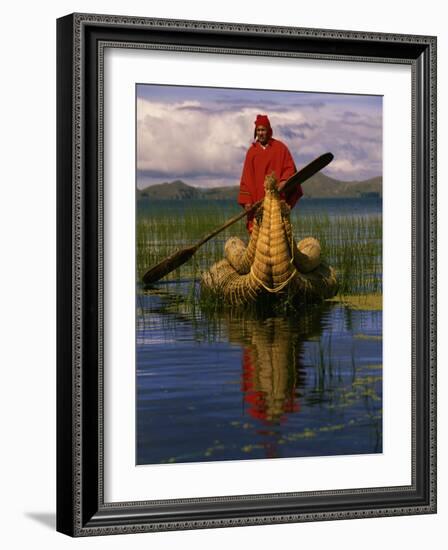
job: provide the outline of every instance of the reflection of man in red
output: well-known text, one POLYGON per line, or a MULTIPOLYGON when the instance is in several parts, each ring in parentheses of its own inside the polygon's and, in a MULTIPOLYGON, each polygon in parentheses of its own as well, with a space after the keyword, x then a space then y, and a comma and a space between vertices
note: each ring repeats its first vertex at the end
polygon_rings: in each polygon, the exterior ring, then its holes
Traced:
POLYGON ((270 317, 266 319, 253 320, 245 326, 246 333, 242 363, 242 388, 245 402, 248 406, 247 412, 252 418, 256 418, 266 425, 277 425, 285 421, 289 414, 299 411, 299 404, 296 392, 302 381, 297 371, 300 360, 302 347, 288 320, 281 317, 270 317))
POLYGON ((250 416, 268 424, 284 423, 289 413, 299 412, 300 408, 296 395, 295 377, 289 372, 295 368, 295 364, 286 364, 290 357, 288 347, 283 348, 286 342, 282 342, 281 346, 284 353, 284 359, 268 347, 262 346, 246 347, 243 351, 242 365, 243 369, 242 380, 242 389, 245 401, 249 406, 247 411, 250 416))
MULTIPOLYGON (((254 140, 246 155, 240 185, 238 203, 248 210, 256 202, 264 197, 264 184, 265 176, 274 172, 279 183, 278 187, 280 191, 287 179, 297 171, 291 154, 286 146, 282 142, 272 138, 272 129, 267 115, 257 115, 255 122, 254 140)), ((299 184, 296 190, 287 196, 280 194, 287 204, 292 208, 303 194, 301 187, 299 184)), ((248 214, 247 225, 248 231, 252 231, 254 214, 248 214)))

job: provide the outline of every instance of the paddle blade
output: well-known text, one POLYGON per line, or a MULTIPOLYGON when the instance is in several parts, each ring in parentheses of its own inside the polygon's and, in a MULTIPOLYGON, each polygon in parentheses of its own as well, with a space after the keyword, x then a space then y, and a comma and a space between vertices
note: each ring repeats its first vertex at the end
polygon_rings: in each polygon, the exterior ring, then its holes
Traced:
POLYGON ((311 177, 324 168, 333 160, 334 156, 330 151, 320 156, 311 162, 303 168, 297 172, 287 180, 284 186, 283 191, 287 194, 291 192, 300 184, 304 182, 311 177))
POLYGON ((197 246, 192 246, 175 252, 151 268, 143 275, 142 280, 145 285, 153 284, 188 261, 197 250, 197 246))

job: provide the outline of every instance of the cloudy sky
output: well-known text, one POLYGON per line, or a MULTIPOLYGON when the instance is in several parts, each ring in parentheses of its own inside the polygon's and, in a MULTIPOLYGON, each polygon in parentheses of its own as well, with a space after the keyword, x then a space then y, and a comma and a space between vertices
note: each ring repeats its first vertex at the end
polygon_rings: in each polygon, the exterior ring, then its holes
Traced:
POLYGON ((181 179, 190 185, 205 187, 238 184, 246 152, 253 139, 254 121, 258 113, 268 115, 274 132, 273 137, 283 141, 291 151, 298 169, 324 152, 331 151, 336 158, 324 171, 327 175, 343 180, 362 180, 382 174, 382 97, 339 94, 170 86, 139 84, 137 88, 137 184, 140 189, 153 184, 181 179))

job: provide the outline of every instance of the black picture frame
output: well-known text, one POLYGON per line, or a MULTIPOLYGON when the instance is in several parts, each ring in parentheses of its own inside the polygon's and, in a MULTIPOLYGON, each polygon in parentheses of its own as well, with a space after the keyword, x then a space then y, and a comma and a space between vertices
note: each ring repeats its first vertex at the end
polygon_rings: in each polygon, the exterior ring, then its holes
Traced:
POLYGON ((436 37, 221 23, 85 14, 72 14, 57 20, 57 328, 57 530, 71 536, 81 536, 278 523, 436 513, 436 37), (150 493, 146 502, 104 503, 103 468, 103 289, 103 263, 102 114, 103 45, 111 43, 130 48, 152 45, 160 49, 263 55, 369 62, 409 64, 412 70, 412 258, 412 378, 412 485, 405 486, 299 493, 247 495, 152 502, 150 493))

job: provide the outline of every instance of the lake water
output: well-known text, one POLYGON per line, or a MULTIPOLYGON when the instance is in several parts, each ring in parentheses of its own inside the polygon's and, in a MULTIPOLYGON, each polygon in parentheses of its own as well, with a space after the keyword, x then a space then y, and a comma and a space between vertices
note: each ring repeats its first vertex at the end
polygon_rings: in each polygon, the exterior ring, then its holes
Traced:
MULTIPOLYGON (((138 286, 136 343, 137 431, 136 436, 137 464, 172 463, 334 455, 382 452, 382 311, 361 302, 355 306, 336 302, 329 302, 304 309, 288 316, 250 313, 237 310, 209 313, 191 299, 191 280, 162 281, 148 291, 138 286)), ((314 215, 325 210, 326 215, 368 216, 381 214, 381 203, 376 199, 316 199, 302 202, 299 215, 314 215)), ((181 215, 186 205, 178 201, 163 206, 170 210, 172 216, 181 215)), ((139 216, 149 216, 157 206, 139 204, 139 216)))
MULTIPOLYGON (((351 198, 347 199, 335 198, 313 199, 311 198, 301 199, 293 210, 293 216, 321 214, 324 212, 327 216, 342 215, 358 215, 365 216, 382 214, 382 201, 381 197, 364 197, 362 198, 351 198)), ((220 210, 227 210, 232 215, 242 210, 234 201, 228 200, 217 201, 215 200, 193 200, 195 201, 175 200, 170 201, 164 200, 152 200, 147 198, 143 198, 137 202, 137 211, 139 216, 152 215, 155 211, 166 210, 172 211, 174 215, 182 215, 186 207, 194 204, 194 208, 200 212, 203 210, 213 210, 219 205, 220 210)))

